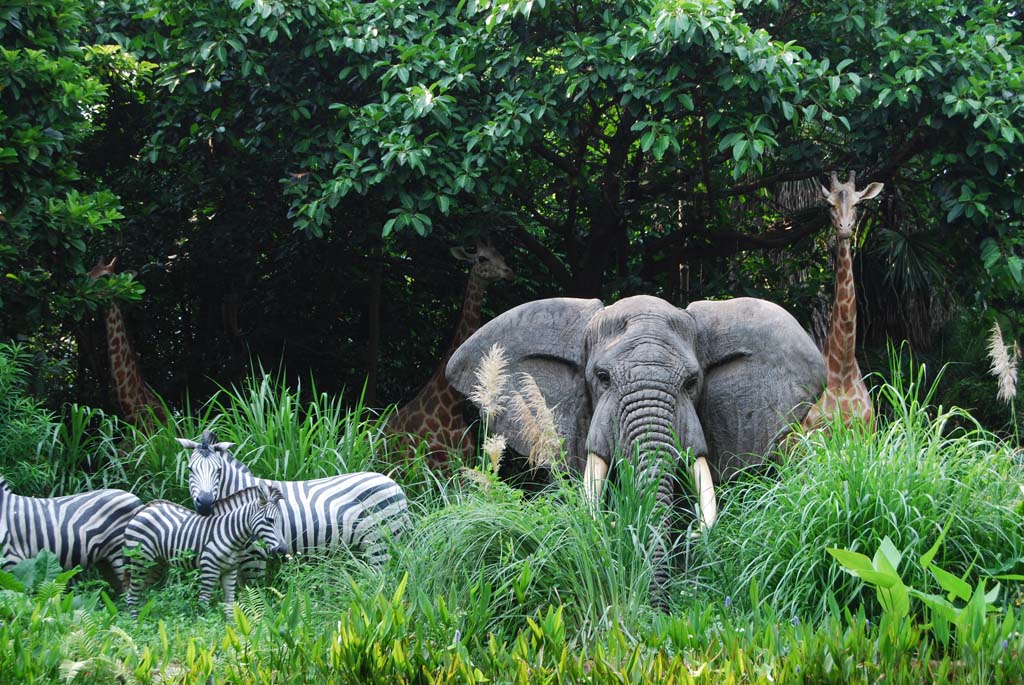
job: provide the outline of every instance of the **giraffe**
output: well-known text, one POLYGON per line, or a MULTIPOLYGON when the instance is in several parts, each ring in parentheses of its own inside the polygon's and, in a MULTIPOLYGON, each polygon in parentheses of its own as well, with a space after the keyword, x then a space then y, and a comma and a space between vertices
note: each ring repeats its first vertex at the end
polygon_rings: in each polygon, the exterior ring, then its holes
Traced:
POLYGON ((427 442, 426 462, 431 470, 446 471, 449 449, 467 456, 473 455, 475 442, 464 419, 462 409, 463 397, 448 381, 445 375, 445 368, 454 351, 480 326, 482 301, 488 284, 499 280, 512 281, 514 274, 499 252, 491 245, 479 243, 475 251, 459 247, 453 248, 450 253, 458 260, 472 264, 460 314, 452 340, 428 382, 420 390, 413 399, 392 414, 385 427, 386 434, 400 436, 401 451, 406 455, 410 454, 423 439, 427 442))
MULTIPOLYGON (((111 303, 105 316, 110 373, 115 385, 118 400, 125 419, 139 427, 147 426, 151 420, 162 422, 166 419, 165 407, 143 380, 137 356, 126 332, 125 320, 117 303, 111 303)), ((94 279, 114 273, 117 258, 113 257, 109 263, 104 264, 103 258, 88 272, 88 276, 94 279)))
POLYGON ((829 328, 823 351, 827 374, 826 387, 819 399, 809 410, 802 423, 805 429, 819 428, 826 424, 836 410, 845 424, 860 418, 868 428, 873 425, 873 407, 855 355, 856 333, 856 299, 852 266, 851 239, 856 223, 856 206, 859 202, 876 197, 884 187, 881 183, 873 182, 860 192, 855 188, 855 172, 851 171, 847 183, 840 183, 835 172, 831 173, 831 187, 821 189, 830 207, 831 222, 837 238, 835 295, 829 322, 829 328))

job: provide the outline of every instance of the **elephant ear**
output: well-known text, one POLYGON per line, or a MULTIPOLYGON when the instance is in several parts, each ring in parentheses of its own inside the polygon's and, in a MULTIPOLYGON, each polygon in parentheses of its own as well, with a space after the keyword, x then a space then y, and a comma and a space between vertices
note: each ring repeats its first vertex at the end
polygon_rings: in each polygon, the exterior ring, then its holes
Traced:
POLYGON ((509 359, 509 380, 503 395, 503 411, 493 418, 489 429, 492 434, 503 434, 518 453, 529 454, 530 448, 509 408, 512 393, 522 391, 522 374, 527 373, 534 378, 552 412, 559 435, 564 440, 563 449, 581 466, 591 411, 586 388, 583 333, 589 321, 603 306, 599 299, 552 298, 526 303, 505 312, 484 325, 465 341, 450 358, 446 370, 447 379, 459 392, 473 399, 477 369, 483 356, 497 343, 509 359))
POLYGON ((710 460, 722 479, 729 479, 742 467, 761 461, 783 436, 791 423, 800 421, 825 386, 826 372, 822 356, 809 335, 787 311, 775 304, 757 298, 738 298, 730 300, 693 302, 686 309, 697 321, 697 353, 704 371, 703 389, 697 408, 705 434, 710 460))

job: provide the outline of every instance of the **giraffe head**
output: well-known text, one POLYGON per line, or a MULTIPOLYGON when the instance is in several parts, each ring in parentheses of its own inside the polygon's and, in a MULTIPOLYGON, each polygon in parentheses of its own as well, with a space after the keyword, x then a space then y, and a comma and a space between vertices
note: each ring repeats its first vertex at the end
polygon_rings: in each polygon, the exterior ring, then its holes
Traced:
POLYGON ((514 272, 508 266, 500 253, 490 243, 479 243, 475 249, 468 249, 461 247, 452 248, 451 253, 455 258, 473 264, 471 273, 486 282, 492 282, 500 280, 511 281, 514 277, 514 272))
POLYGON ((856 206, 860 201, 875 198, 883 188, 883 184, 875 182, 871 183, 862 191, 857 191, 855 185, 855 171, 850 171, 847 183, 839 183, 836 172, 831 172, 831 188, 821 187, 824 196, 830 206, 830 213, 833 225, 840 240, 846 240, 851 237, 856 223, 856 206))
POLYGON ((102 276, 112 275, 115 272, 117 257, 112 257, 109 263, 105 264, 103 259, 101 256, 97 263, 87 274, 89 278, 96 279, 102 276))

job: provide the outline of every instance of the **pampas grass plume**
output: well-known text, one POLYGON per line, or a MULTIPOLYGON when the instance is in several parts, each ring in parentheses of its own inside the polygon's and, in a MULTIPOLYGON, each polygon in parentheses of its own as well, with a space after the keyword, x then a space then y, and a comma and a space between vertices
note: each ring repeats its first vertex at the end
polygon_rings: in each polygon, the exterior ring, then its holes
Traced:
POLYGON ((1017 388, 1018 366, 1020 359, 1020 350, 1015 342, 1012 353, 1009 347, 1004 344, 1002 332, 997 320, 993 325, 988 347, 988 354, 991 361, 990 373, 998 379, 999 388, 997 394, 997 399, 1008 403, 1015 397, 1017 388))
POLYGON ((488 457, 492 472, 497 474, 499 467, 501 458, 507 446, 506 436, 499 434, 487 436, 483 445, 483 450, 488 457))
POLYGON ((500 344, 494 344, 484 355, 475 372, 476 383, 468 397, 480 407, 488 423, 503 411, 503 394, 508 378, 507 371, 508 359, 504 349, 500 344))
POLYGON ((520 375, 522 391, 512 396, 512 408, 524 439, 531 446, 529 460, 531 466, 553 465, 559 455, 561 446, 551 409, 547 405, 542 393, 534 378, 528 372, 520 375))
POLYGON ((492 484, 491 479, 487 474, 477 469, 465 467, 461 467, 460 471, 463 477, 469 482, 485 490, 489 489, 492 484))

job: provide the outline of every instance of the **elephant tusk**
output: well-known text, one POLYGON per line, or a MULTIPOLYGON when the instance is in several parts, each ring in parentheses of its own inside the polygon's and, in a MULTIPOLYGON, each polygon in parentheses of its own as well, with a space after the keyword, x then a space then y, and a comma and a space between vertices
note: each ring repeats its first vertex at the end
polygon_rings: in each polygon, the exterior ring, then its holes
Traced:
POLYGON ((717 519, 717 505, 712 476, 705 456, 701 456, 696 459, 693 467, 696 486, 699 495, 700 509, 703 529, 708 529, 712 527, 717 519))
POLYGON ((594 510, 596 510, 600 502, 602 487, 607 475, 609 467, 606 461, 594 453, 589 453, 584 472, 584 492, 586 498, 594 510))

